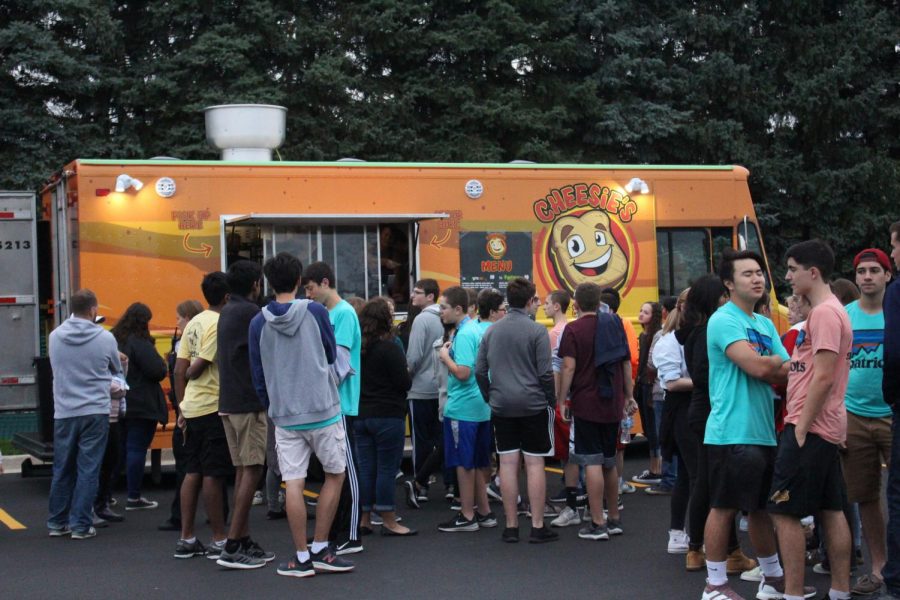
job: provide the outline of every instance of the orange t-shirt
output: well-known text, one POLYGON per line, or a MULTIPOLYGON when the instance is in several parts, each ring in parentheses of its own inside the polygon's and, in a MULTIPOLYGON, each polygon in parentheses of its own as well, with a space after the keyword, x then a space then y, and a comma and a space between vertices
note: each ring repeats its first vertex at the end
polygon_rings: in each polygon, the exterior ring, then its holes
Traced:
POLYGON ((787 415, 784 422, 796 425, 805 404, 814 369, 813 358, 818 351, 831 351, 837 354, 834 383, 822 409, 810 427, 810 432, 818 435, 830 443, 841 444, 846 440, 847 419, 844 398, 849 376, 849 354, 851 349, 853 333, 847 313, 836 297, 832 294, 826 301, 812 309, 807 320, 800 329, 792 355, 787 390, 787 415))
POLYGON ((625 317, 622 321, 626 336, 631 356, 632 376, 633 381, 637 379, 637 372, 639 364, 639 344, 638 337, 630 320, 625 317))

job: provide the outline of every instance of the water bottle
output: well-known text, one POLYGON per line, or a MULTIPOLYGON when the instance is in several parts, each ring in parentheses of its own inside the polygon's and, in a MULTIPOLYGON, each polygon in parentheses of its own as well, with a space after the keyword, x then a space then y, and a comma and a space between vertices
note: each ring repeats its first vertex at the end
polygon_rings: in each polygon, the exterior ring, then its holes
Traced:
POLYGON ((629 444, 632 438, 631 434, 631 430, 633 425, 633 420, 630 415, 625 417, 621 422, 621 427, 620 442, 623 444, 629 444))

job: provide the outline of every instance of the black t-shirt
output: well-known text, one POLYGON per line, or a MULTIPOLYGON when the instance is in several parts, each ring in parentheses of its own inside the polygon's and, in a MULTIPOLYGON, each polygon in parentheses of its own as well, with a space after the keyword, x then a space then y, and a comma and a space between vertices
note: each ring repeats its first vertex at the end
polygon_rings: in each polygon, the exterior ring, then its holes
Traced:
POLYGON ((361 359, 361 383, 359 413, 359 418, 386 417, 405 418, 407 405, 406 395, 411 386, 411 378, 409 373, 405 355, 399 344, 392 340, 378 340, 367 348, 361 359))
POLYGON ((258 306, 245 298, 232 296, 222 309, 218 320, 217 339, 217 362, 219 373, 219 412, 229 414, 255 412, 264 410, 252 383, 248 344, 250 322, 260 311, 258 306))

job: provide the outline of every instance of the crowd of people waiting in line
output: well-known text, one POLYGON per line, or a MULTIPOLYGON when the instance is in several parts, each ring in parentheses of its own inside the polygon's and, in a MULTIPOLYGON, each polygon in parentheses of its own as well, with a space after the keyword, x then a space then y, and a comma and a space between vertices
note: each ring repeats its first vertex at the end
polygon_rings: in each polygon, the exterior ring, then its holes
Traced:
POLYGON ((278 565, 277 574, 300 577, 355 568, 345 556, 364 550, 361 537, 380 524, 382 536, 414 536, 396 513, 397 480, 412 510, 429 501, 439 472, 453 516, 437 526, 442 532, 475 532, 500 525, 490 499, 503 501, 502 541, 519 542, 519 515, 530 518, 529 543, 558 540, 558 528, 579 525, 578 538, 603 541, 624 533, 621 496, 638 490, 670 497, 669 554, 684 554, 687 571, 708 571, 702 600, 738 600, 728 575, 759 583, 757 598, 795 600, 817 594, 803 583, 806 565, 831 576, 831 600, 882 592, 885 598, 900 598, 900 474, 892 457, 892 411, 900 390, 900 287, 889 285, 900 260, 900 222, 890 227, 891 257, 877 248, 864 249, 853 260, 856 282, 830 281, 835 261, 829 245, 815 239, 794 245, 786 254, 790 330, 781 337, 772 322, 763 259, 752 251, 726 251, 716 274, 701 276, 677 297, 640 306, 641 335, 616 314, 621 300, 616 290, 585 282, 572 295, 559 289, 540 301, 533 283, 521 277, 508 282, 505 295, 497 290, 440 289, 431 278, 415 282, 408 319, 396 329, 392 299, 341 299, 331 267, 319 261, 304 268, 296 257, 282 252, 261 266, 245 259, 204 277, 200 288, 209 308, 189 299, 177 307, 180 336, 167 363, 155 350, 147 305, 133 303, 110 333, 95 324, 97 297, 85 289, 70 298, 71 316, 49 338, 54 381, 56 451, 48 523, 50 536, 94 537, 97 525, 120 520, 110 491, 124 459, 128 511, 157 507, 140 493, 146 450, 168 411, 160 383, 169 373, 178 423, 172 434, 179 489, 164 529, 180 529, 175 558, 210 557, 226 568, 255 569, 276 558, 251 538, 248 514, 262 480, 270 519, 287 518, 297 554, 278 565), (623 477, 623 453, 637 412, 649 447, 649 467, 628 481, 623 477), (325 476, 315 504, 314 535, 308 544, 305 483, 313 455, 325 476), (551 456, 564 462, 562 491, 547 499, 545 461, 551 456), (201 496, 213 535, 209 545, 197 539, 194 515, 201 496), (412 437, 412 477, 401 474, 407 415, 412 437), (881 489, 882 463, 890 463, 887 527, 881 489), (851 585, 851 570, 860 565, 864 538, 871 567, 851 585), (748 530, 755 560, 743 553, 737 531, 748 530), (229 524, 225 481, 234 471, 234 496, 229 524), (540 306, 554 325, 549 330, 533 320, 540 306), (260 309, 263 275, 274 297, 260 309), (525 497, 518 490, 524 463, 525 497))

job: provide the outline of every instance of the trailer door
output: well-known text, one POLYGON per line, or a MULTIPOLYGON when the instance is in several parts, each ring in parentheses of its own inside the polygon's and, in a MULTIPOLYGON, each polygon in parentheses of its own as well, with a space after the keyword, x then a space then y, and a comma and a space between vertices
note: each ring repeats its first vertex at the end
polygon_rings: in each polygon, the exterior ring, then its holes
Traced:
POLYGON ((33 409, 37 406, 37 398, 33 360, 39 353, 39 318, 37 266, 36 199, 34 193, 20 192, 0 192, 0 273, 4 273, 0 280, 0 339, 5 340, 0 346, 0 410, 33 409))

